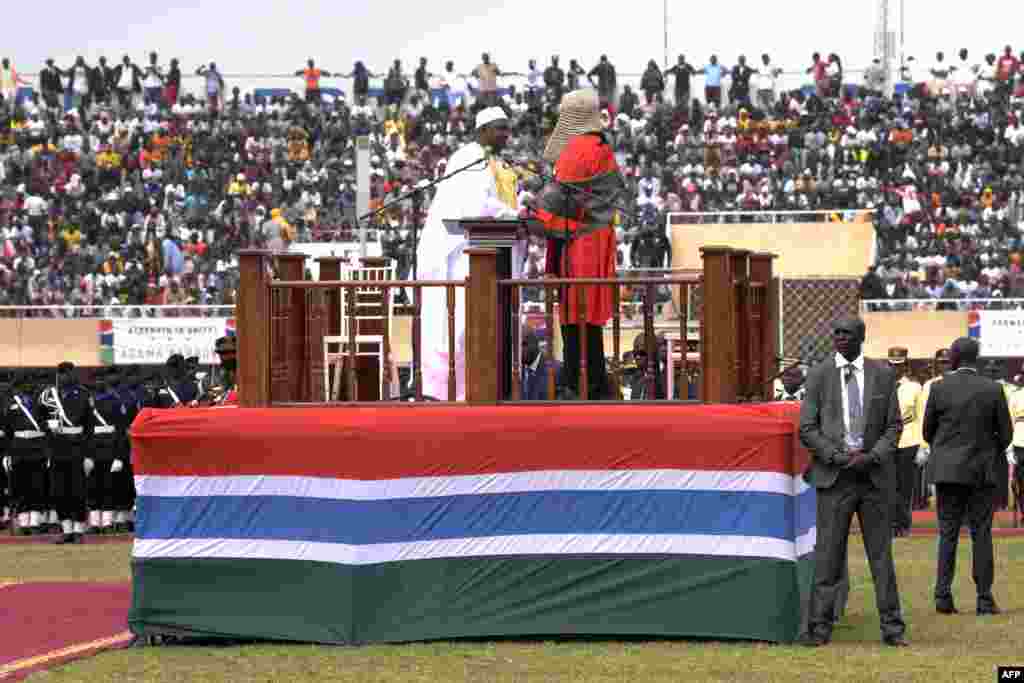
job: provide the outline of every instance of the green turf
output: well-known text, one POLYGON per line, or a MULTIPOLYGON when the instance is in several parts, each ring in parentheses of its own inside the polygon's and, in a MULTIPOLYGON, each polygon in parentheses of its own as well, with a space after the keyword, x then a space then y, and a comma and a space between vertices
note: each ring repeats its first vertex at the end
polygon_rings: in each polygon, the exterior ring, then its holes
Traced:
MULTIPOLYGON (((851 540, 851 597, 846 621, 835 630, 833 645, 813 651, 796 646, 705 643, 683 641, 627 642, 450 642, 358 648, 270 645, 240 647, 144 648, 112 652, 33 676, 30 680, 93 683, 103 681, 274 681, 418 681, 437 683, 452 681, 630 681, 889 681, 990 681, 996 666, 1024 662, 1024 538, 996 539, 997 573, 995 595, 1005 611, 1000 617, 975 618, 970 568, 970 542, 962 541, 955 595, 963 614, 941 618, 933 612, 931 596, 935 557, 935 538, 897 539, 894 551, 911 648, 898 650, 881 647, 870 577, 859 539, 851 540)), ((0 546, 0 572, 9 579, 127 579, 130 545, 65 548, 42 546, 0 546)))

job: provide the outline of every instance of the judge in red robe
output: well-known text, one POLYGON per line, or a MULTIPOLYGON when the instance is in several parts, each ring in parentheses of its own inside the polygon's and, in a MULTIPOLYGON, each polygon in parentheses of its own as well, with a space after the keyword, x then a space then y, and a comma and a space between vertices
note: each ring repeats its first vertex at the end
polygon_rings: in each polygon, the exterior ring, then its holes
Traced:
MULTIPOLYGON (((591 278, 612 279, 616 277, 616 237, 613 224, 617 203, 625 198, 626 186, 615 160, 613 149, 604 131, 597 92, 592 90, 578 90, 565 95, 561 103, 558 122, 545 150, 545 159, 555 164, 555 182, 548 184, 538 197, 537 218, 544 223, 548 237, 545 273, 561 278, 591 278)), ((577 286, 563 287, 560 294, 565 376, 568 387, 579 397, 580 353, 580 318, 585 322, 587 393, 588 400, 608 400, 610 396, 603 345, 603 328, 614 312, 612 286, 583 285, 585 310, 579 311, 577 286)))

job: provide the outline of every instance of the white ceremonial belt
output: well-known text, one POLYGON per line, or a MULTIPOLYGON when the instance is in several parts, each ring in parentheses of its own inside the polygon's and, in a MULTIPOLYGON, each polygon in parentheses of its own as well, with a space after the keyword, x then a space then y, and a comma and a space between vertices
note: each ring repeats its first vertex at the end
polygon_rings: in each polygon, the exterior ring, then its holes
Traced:
POLYGON ((97 426, 93 429, 95 434, 113 434, 116 429, 114 426, 97 426))
POLYGON ((19 431, 14 431, 14 438, 23 439, 36 439, 40 438, 45 437, 45 433, 40 431, 30 430, 23 430, 19 431))
POLYGON ((82 427, 79 426, 75 427, 60 427, 55 430, 55 433, 61 435, 81 435, 84 431, 82 427))

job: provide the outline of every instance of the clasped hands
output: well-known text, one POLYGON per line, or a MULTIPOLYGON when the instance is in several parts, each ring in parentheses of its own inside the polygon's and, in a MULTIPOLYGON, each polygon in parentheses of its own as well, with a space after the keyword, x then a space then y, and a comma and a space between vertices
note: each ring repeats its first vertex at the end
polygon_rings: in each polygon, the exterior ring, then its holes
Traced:
POLYGON ((837 454, 832 457, 832 464, 843 469, 848 469, 856 471, 865 471, 872 465, 872 460, 869 454, 858 450, 841 454, 837 454))

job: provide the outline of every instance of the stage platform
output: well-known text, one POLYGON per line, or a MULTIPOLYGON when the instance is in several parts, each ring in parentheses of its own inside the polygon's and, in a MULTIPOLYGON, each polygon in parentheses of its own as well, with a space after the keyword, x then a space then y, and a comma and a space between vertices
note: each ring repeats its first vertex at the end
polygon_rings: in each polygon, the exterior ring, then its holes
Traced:
POLYGON ((807 456, 795 440, 796 405, 584 405, 480 407, 453 404, 436 406, 145 411, 133 425, 138 501, 130 627, 138 636, 163 633, 345 644, 461 638, 571 635, 692 637, 790 642, 797 636, 815 535, 814 496, 800 477, 807 456))

